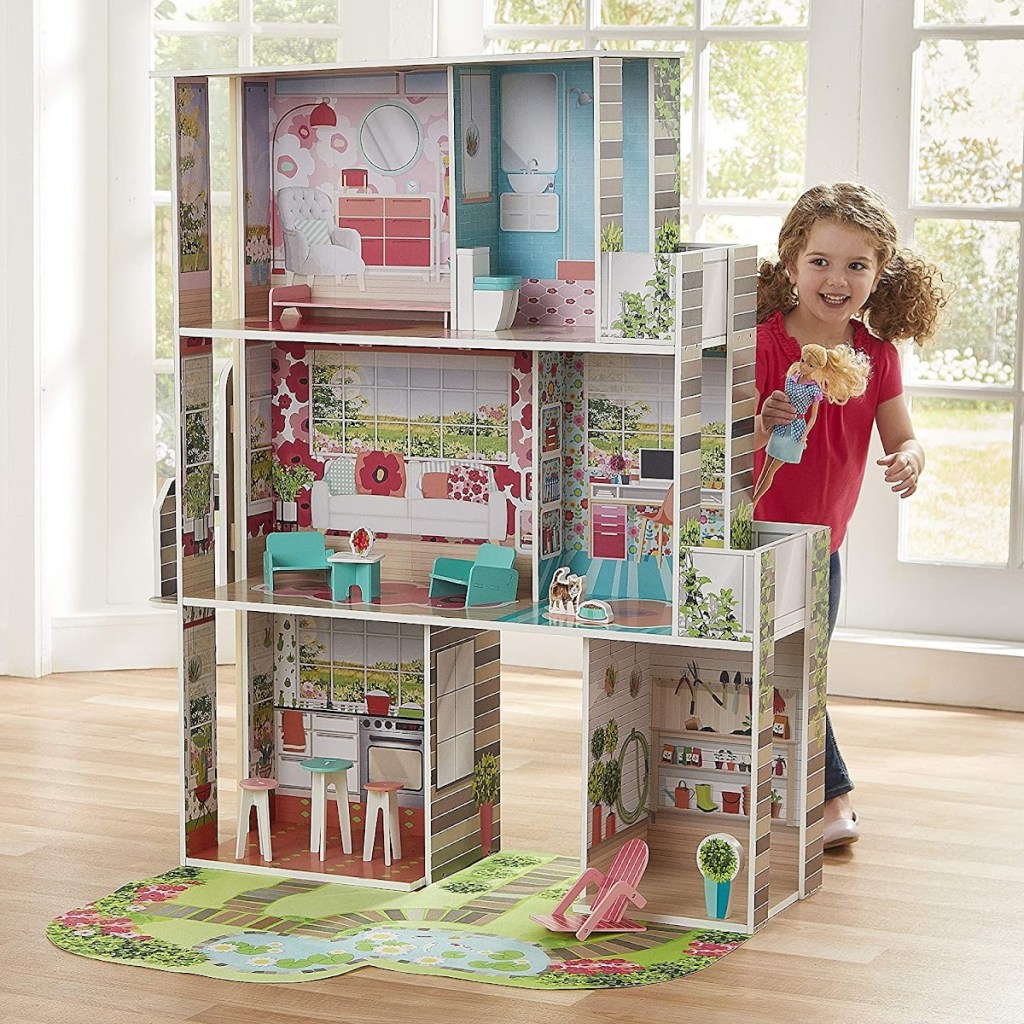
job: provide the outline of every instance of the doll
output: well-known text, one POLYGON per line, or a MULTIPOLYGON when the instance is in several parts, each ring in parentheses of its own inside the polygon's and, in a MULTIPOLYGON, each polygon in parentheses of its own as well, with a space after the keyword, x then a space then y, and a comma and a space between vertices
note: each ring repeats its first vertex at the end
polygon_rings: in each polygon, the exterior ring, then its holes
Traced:
POLYGON ((823 400, 840 405, 865 393, 871 365, 866 355, 845 344, 829 349, 813 343, 802 347, 800 360, 790 366, 786 376, 785 393, 798 414, 791 422, 774 426, 766 448, 766 458, 753 495, 754 507, 769 489, 780 466, 786 463, 799 463, 818 414, 818 404, 823 400))

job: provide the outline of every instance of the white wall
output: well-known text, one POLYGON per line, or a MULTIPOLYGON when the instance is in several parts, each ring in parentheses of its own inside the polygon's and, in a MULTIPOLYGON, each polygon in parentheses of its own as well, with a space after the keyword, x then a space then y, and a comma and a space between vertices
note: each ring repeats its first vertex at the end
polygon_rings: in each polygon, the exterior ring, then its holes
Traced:
MULTIPOLYGON (((46 4, 0 4, 0 140, 0 325, 4 340, 0 379, 0 534, 5 540, 0 579, 0 672, 37 676, 52 671, 159 666, 176 664, 175 615, 148 604, 153 588, 151 505, 154 497, 152 171, 149 4, 133 0, 47 0, 46 4)), ((389 0, 371 21, 353 0, 344 0, 346 60, 355 61, 383 56, 432 55, 435 30, 432 0, 389 0)))

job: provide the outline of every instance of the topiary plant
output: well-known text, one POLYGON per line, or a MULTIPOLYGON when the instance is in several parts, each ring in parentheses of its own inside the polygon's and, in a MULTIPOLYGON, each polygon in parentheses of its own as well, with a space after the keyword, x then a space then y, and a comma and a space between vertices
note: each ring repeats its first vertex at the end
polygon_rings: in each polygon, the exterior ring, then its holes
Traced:
POLYGON ((494 802, 498 798, 499 788, 499 769, 498 762, 494 755, 488 754, 483 754, 473 767, 471 795, 474 803, 477 807, 494 802))
POLYGON ((726 839, 712 835, 702 842, 698 851, 698 864, 704 877, 712 881, 721 883, 731 881, 735 876, 739 867, 739 861, 734 848, 726 839))

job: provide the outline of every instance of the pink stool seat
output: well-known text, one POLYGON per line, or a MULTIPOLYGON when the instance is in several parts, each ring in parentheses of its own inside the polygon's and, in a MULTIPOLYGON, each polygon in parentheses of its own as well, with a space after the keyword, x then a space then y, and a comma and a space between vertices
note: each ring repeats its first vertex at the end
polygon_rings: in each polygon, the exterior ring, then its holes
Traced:
POLYGON ((238 784, 240 792, 236 847, 236 859, 242 859, 246 852, 251 808, 255 807, 257 815, 257 836, 261 855, 265 861, 272 861, 269 807, 269 793, 278 787, 277 779, 251 777, 239 780, 238 784))
POLYGON ((241 780, 238 784, 241 789, 253 791, 270 791, 276 789, 279 784, 276 779, 260 778, 253 777, 241 780))
POLYGON ((392 859, 400 860, 402 856, 397 794, 403 787, 403 782, 383 780, 366 782, 367 799, 364 820, 364 838, 363 861, 368 862, 372 860, 378 813, 380 813, 385 865, 390 867, 392 859))

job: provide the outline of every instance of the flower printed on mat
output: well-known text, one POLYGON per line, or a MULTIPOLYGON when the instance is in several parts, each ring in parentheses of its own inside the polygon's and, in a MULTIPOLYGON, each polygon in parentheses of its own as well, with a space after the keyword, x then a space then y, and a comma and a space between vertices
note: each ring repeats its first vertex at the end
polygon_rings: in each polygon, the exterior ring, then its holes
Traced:
POLYGON ((482 503, 489 503, 489 475, 486 470, 463 465, 456 465, 448 475, 447 490, 449 499, 482 503))
POLYGON ((552 972, 574 975, 629 974, 644 970, 642 966, 622 958, 609 958, 605 959, 581 959, 553 965, 548 969, 552 972))
POLYGON ((356 460, 356 485, 359 493, 398 497, 404 496, 406 489, 406 475, 404 459, 401 454, 378 451, 363 451, 358 454, 356 460))

